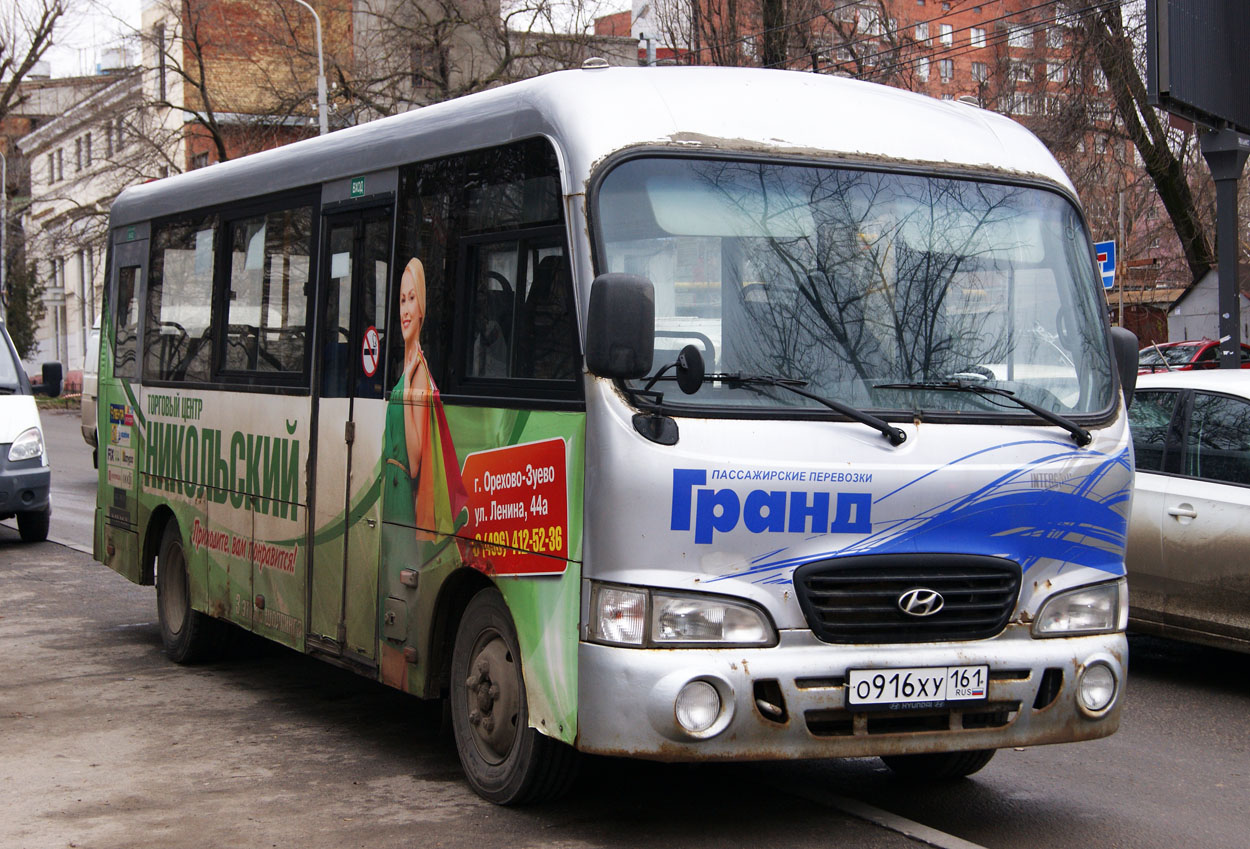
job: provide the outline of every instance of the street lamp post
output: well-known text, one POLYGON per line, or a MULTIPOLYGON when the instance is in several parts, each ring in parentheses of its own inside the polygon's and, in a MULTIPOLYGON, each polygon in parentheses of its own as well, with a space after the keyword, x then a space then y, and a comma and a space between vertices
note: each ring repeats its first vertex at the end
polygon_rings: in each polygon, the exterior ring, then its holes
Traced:
POLYGON ((328 132, 327 105, 327 91, 323 57, 321 20, 315 9, 304 0, 294 0, 308 10, 314 16, 317 47, 319 72, 317 81, 318 93, 319 134, 323 135, 328 132))
POLYGON ((7 282, 6 278, 7 260, 7 159, 3 151, 0 151, 0 320, 7 320, 7 282))

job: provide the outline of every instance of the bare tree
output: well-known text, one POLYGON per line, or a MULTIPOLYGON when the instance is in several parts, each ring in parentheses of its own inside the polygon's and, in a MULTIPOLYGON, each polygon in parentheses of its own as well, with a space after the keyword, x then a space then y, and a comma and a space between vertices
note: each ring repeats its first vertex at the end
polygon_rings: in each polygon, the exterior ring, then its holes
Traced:
POLYGON ((0 20, 0 121, 22 100, 21 85, 52 44, 54 32, 67 10, 66 0, 38 0, 38 2, 15 2, 11 9, 11 14, 0 20))

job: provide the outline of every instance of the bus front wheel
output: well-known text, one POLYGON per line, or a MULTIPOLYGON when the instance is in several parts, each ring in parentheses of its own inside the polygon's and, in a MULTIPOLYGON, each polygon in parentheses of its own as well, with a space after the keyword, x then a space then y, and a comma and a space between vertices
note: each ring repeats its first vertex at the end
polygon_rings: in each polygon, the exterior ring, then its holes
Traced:
POLYGON ((177 522, 169 521, 164 529, 159 548, 156 572, 157 606, 163 646, 168 657, 176 663, 186 664, 213 659, 221 646, 221 623, 191 607, 186 558, 177 522))
POLYGON ((452 659, 451 682, 452 725, 459 757, 469 784, 481 797, 503 806, 553 799, 568 791, 576 772, 576 752, 565 744, 544 735, 529 727, 525 686, 516 631, 508 607, 499 591, 493 587, 480 590, 470 601, 457 628, 452 659))

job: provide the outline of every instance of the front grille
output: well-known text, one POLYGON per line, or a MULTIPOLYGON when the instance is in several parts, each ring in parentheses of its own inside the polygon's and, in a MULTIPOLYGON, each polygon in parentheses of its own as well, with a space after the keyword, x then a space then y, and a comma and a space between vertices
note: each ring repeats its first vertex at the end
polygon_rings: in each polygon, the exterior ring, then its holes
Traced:
POLYGON ((837 737, 914 734, 928 732, 958 732, 1007 727, 1019 716, 1020 702, 1004 702, 982 703, 967 707, 873 712, 857 712, 841 709, 808 710, 803 715, 808 732, 817 737, 837 737))
POLYGON ((1002 631, 1014 610, 1022 578, 1019 564, 1002 558, 974 555, 910 554, 853 556, 807 564, 794 571, 795 591, 810 628, 821 641, 832 643, 908 643, 932 641, 963 641, 989 638, 1002 631), (915 616, 902 612, 900 598, 914 588, 939 594, 943 603, 941 609, 929 616, 915 616))

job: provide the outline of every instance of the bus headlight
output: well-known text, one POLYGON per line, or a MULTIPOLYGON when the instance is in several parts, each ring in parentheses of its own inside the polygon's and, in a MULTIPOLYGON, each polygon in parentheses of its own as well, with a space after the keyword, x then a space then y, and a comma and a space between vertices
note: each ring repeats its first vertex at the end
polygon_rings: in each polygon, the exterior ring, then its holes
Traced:
POLYGON ((749 602, 713 595, 674 592, 594 583, 592 587, 589 636, 594 641, 618 645, 661 647, 702 646, 769 646, 776 643, 776 632, 765 612, 749 602))
POLYGON ((8 453, 8 460, 12 462, 35 459, 41 457, 44 453, 44 442, 40 429, 32 426, 20 434, 11 444, 8 453))
POLYGON ((1115 632, 1126 629, 1128 610, 1127 585, 1124 579, 1116 581, 1067 591, 1057 594, 1046 601, 1033 624, 1032 632, 1035 637, 1069 636, 1115 632))

